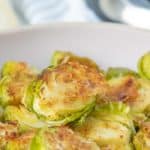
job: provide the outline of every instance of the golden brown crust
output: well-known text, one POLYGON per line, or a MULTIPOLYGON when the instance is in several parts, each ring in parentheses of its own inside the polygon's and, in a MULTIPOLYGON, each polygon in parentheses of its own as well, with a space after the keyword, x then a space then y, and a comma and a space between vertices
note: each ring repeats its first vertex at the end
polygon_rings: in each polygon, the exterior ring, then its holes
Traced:
POLYGON ((22 79, 24 77, 28 78, 32 78, 34 75, 33 71, 31 69, 28 65, 27 63, 23 62, 17 62, 16 67, 15 69, 14 67, 14 73, 11 74, 11 78, 12 77, 17 80, 22 79))
POLYGON ((16 123, 14 122, 10 122, 8 123, 0 123, 0 149, 4 149, 4 148, 9 140, 16 138, 18 135, 18 128, 16 123))
POLYGON ((55 150, 59 147, 63 150, 99 150, 98 146, 93 142, 87 140, 83 138, 76 133, 72 131, 72 130, 67 127, 58 127, 60 128, 56 129, 55 133, 52 133, 52 135, 45 135, 49 138, 48 139, 52 145, 53 149, 55 150))
POLYGON ((64 117, 64 115, 74 112, 79 111, 84 108, 88 105, 95 102, 96 98, 95 98, 98 94, 101 95, 105 95, 106 90, 108 85, 103 75, 97 70, 93 68, 91 68, 78 62, 67 62, 67 63, 56 66, 58 67, 53 68, 49 68, 43 71, 43 73, 39 76, 39 80, 41 80, 44 82, 40 92, 42 98, 41 98, 39 103, 41 108, 47 108, 51 107, 50 111, 49 116, 54 119, 58 119, 58 117, 64 117))
POLYGON ((138 90, 138 86, 137 82, 134 77, 130 76, 126 76, 128 77, 125 77, 123 81, 117 86, 116 87, 112 87, 111 92, 110 90, 109 96, 112 100, 124 102, 130 104, 134 103, 139 95, 138 90))
POLYGON ((5 139, 5 140, 16 137, 18 134, 18 126, 16 122, 9 122, 7 123, 0 123, 0 139, 5 139))
POLYGON ((8 144, 7 142, 6 146, 9 150, 10 149, 12 148, 18 150, 26 150, 30 149, 30 148, 32 141, 33 137, 34 139, 35 133, 34 131, 28 131, 25 133, 20 134, 22 135, 18 135, 18 136, 8 140, 8 144))
POLYGON ((5 147, 6 145, 10 147, 13 146, 21 150, 25 150, 29 148, 30 148, 32 141, 35 136, 42 136, 38 139, 44 141, 43 145, 44 143, 43 148, 45 145, 47 149, 57 150, 61 149, 62 150, 99 150, 99 148, 94 142, 87 140, 80 136, 68 127, 63 126, 61 127, 46 129, 42 129, 43 133, 42 131, 41 134, 36 134, 39 133, 37 130, 30 130, 20 134, 16 128, 16 123, 6 123, 4 124, 0 124, 0 132, 2 135, 2 131, 5 131, 5 134, 2 138, 0 135, 0 148, 5 147))
POLYGON ((16 105, 18 105, 20 102, 24 94, 25 90, 25 89, 29 84, 32 80, 36 79, 36 75, 37 76, 35 72, 31 70, 31 69, 26 63, 22 62, 18 62, 16 67, 17 67, 14 73, 12 73, 7 84, 7 90, 8 94, 10 97, 10 103, 16 105))
POLYGON ((49 86, 50 87, 52 87, 51 83, 53 83, 55 79, 55 81, 66 86, 69 84, 72 84, 74 88, 73 89, 69 89, 67 93, 66 91, 65 94, 67 97, 85 97, 98 94, 101 90, 101 93, 103 93, 106 87, 106 82, 103 75, 95 69, 91 68, 87 66, 74 61, 75 62, 68 62, 64 64, 58 66, 54 69, 50 70, 46 69, 42 74, 40 77, 40 79, 46 82, 49 86), (54 80, 53 81, 53 82, 50 81, 54 80))
POLYGON ((19 144, 22 144, 22 146, 29 145, 30 145, 30 143, 35 135, 35 132, 33 131, 29 131, 27 132, 22 134, 22 135, 15 137, 10 140, 13 142, 15 142, 19 144))

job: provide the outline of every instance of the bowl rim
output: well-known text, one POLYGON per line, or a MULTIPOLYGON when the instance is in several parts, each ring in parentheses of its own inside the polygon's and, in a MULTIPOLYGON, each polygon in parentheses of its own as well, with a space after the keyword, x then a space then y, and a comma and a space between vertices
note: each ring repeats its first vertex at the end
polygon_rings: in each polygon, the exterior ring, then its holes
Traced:
POLYGON ((51 22, 53 23, 40 24, 36 24, 24 26, 20 26, 20 27, 8 30, 5 30, 0 32, 0 36, 7 35, 15 34, 20 33, 28 32, 36 30, 36 31, 44 29, 53 28, 65 28, 69 27, 74 28, 99 28, 97 29, 104 28, 111 28, 116 30, 125 29, 123 30, 134 31, 139 32, 146 33, 150 34, 150 30, 146 29, 139 28, 132 26, 130 26, 126 24, 113 23, 103 22, 95 23, 79 22, 63 22, 57 23, 51 22))

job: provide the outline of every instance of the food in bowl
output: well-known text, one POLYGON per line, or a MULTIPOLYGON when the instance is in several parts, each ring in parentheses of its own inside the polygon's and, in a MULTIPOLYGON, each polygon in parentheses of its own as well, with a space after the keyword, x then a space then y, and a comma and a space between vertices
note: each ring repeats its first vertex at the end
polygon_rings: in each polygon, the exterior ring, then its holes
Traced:
POLYGON ((146 150, 150 149, 150 140, 149 136, 150 124, 149 120, 150 114, 150 74, 149 70, 150 64, 150 52, 141 57, 138 64, 138 70, 137 72, 130 69, 118 67, 114 68, 108 68, 108 70, 102 70, 92 59, 77 56, 69 52, 57 51, 53 54, 50 65, 41 71, 37 70, 26 63, 13 61, 7 62, 2 66, 0 84, 0 105, 1 109, 0 117, 1 121, 0 126, 0 145, 1 149, 12 150, 32 150, 36 149, 43 150, 101 150, 146 150))

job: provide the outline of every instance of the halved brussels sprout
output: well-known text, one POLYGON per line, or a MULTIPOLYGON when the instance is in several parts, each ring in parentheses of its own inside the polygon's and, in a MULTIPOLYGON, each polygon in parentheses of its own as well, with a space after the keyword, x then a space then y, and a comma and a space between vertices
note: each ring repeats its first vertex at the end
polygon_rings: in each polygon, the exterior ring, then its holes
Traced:
POLYGON ((48 136, 46 137, 44 137, 44 134, 46 134, 45 132, 47 132, 47 136, 49 133, 50 135, 49 131, 43 130, 45 129, 41 129, 38 131, 37 132, 33 138, 31 143, 30 148, 32 150, 46 150, 51 149, 50 146, 51 143, 48 141, 48 136))
POLYGON ((22 131, 33 128, 40 128, 46 126, 46 123, 45 123, 40 120, 39 119, 34 113, 29 111, 22 106, 17 106, 19 107, 13 106, 7 106, 5 110, 4 111, 4 117, 5 121, 17 121, 19 125, 21 131, 22 131))
POLYGON ((109 103, 111 104, 106 104, 103 106, 97 108, 86 120, 83 124, 78 126, 74 126, 74 130, 76 131, 83 136, 92 140, 96 142, 102 149, 121 150, 132 150, 132 146, 131 141, 132 136, 135 132, 134 128, 133 123, 129 115, 129 107, 121 103, 109 103))
POLYGON ((33 91, 30 93, 31 95, 25 99, 26 105, 27 106, 31 106, 30 109, 31 110, 35 112, 39 117, 42 120, 48 124, 48 126, 58 126, 66 124, 80 118, 81 117, 89 114, 93 109, 95 105, 96 97, 96 96, 87 97, 83 98, 81 96, 81 99, 77 97, 78 98, 67 97, 59 96, 59 91, 57 91, 57 88, 54 92, 49 90, 45 83, 40 82, 37 82, 36 86, 33 87, 35 87, 35 91, 33 91), (40 84, 41 83, 41 86, 39 86, 40 84))
POLYGON ((98 69, 99 71, 99 68, 97 64, 92 60, 86 57, 80 57, 73 54, 69 52, 59 51, 55 51, 52 57, 51 65, 54 66, 56 66, 60 64, 66 63, 70 61, 77 61, 82 64, 92 68, 98 69))
POLYGON ((34 76, 36 73, 37 75, 37 73, 36 69, 32 68, 29 66, 24 62, 9 61, 7 62, 3 65, 1 73, 2 77, 6 76, 10 76, 14 78, 18 78, 17 77, 21 78, 26 77, 27 79, 27 76, 30 78, 34 76))
POLYGON ((135 112, 145 112, 145 110, 149 107, 150 103, 150 81, 145 79, 138 79, 139 87, 138 92, 138 96, 134 103, 130 106, 132 106, 132 110, 135 112))
POLYGON ((129 113, 130 113, 130 109, 129 106, 126 105, 121 102, 110 102, 112 103, 105 104, 101 106, 98 106, 92 114, 92 116, 97 117, 95 118, 100 118, 101 120, 114 121, 118 122, 124 125, 129 128, 134 132, 134 128, 133 124, 132 119, 129 113))
POLYGON ((0 104, 3 106, 7 106, 5 105, 11 104, 18 105, 21 101, 21 100, 24 96, 26 89, 30 83, 32 81, 37 78, 37 73, 26 64, 25 63, 17 62, 8 62, 3 66, 2 71, 2 77, 0 81, 0 104))
POLYGON ((0 149, 4 149, 4 148, 6 145, 9 139, 13 138, 18 135, 18 127, 16 123, 15 122, 3 123, 1 121, 0 126, 0 149))
POLYGON ((33 110, 32 107, 34 96, 35 95, 37 94, 37 96, 40 91, 40 88, 42 84, 42 81, 36 81, 38 82, 34 81, 33 82, 32 81, 26 89, 24 93, 24 95, 21 101, 22 104, 31 111, 33 110))
POLYGON ((145 109, 149 106, 150 102, 149 100, 150 96, 150 81, 145 79, 139 78, 133 77, 135 76, 128 75, 126 76, 125 76, 109 80, 109 82, 108 82, 111 87, 111 91, 108 94, 108 96, 111 100, 115 101, 119 101, 123 102, 127 104, 132 108, 130 109, 134 112, 138 112, 139 113, 144 112, 145 109))
POLYGON ((138 77, 138 74, 134 71, 127 68, 115 67, 112 67, 108 68, 108 69, 106 73, 106 78, 109 80, 113 78, 117 78, 128 75, 132 75, 136 77, 138 77))
MULTIPOLYGON (((9 139, 5 147, 5 150, 33 150, 30 148, 31 142, 32 144, 32 139, 33 139, 35 135, 35 131, 29 131, 13 138, 9 139)), ((46 150, 44 149, 38 149, 38 148, 37 146, 37 150, 46 150)))
POLYGON ((0 105, 3 106, 7 105, 11 100, 11 99, 8 92, 9 90, 9 86, 8 88, 9 82, 12 80, 8 77, 3 77, 0 81, 0 105))
POLYGON ((70 129, 66 127, 61 127, 59 128, 54 128, 46 129, 48 128, 39 129, 39 130, 35 132, 31 131, 24 133, 20 136, 9 141, 6 147, 6 150, 56 150, 60 149, 67 150, 100 150, 100 148, 93 142, 82 137, 75 133, 70 129))
POLYGON ((138 71, 141 77, 148 79, 150 79, 150 52, 146 53, 145 55, 141 57, 138 63, 138 71))
POLYGON ((72 131, 72 130, 66 127, 60 127, 58 128, 52 128, 48 130, 43 130, 43 129, 38 132, 32 141, 31 148, 31 150, 37 150, 39 146, 40 147, 39 150, 56 150, 60 148, 60 149, 69 150, 100 150, 100 148, 93 142, 80 136, 72 131))
POLYGON ((16 122, 10 121, 12 122, 8 122, 4 123, 0 122, 0 138, 1 136, 0 140, 2 137, 9 136, 14 136, 12 135, 17 134, 18 130, 18 126, 16 122))
POLYGON ((110 90, 107 94, 110 100, 115 101, 120 101, 128 104, 132 104, 137 98, 139 94, 138 93, 138 92, 140 85, 138 82, 138 78, 133 77, 135 76, 128 75, 126 76, 119 77, 117 78, 113 78, 108 81, 109 87, 110 85, 110 90))
POLYGON ((93 108, 95 104, 97 94, 103 94, 107 88, 105 80, 99 73, 96 69, 90 68, 77 62, 69 62, 58 66, 54 68, 49 68, 45 70, 41 75, 38 80, 32 83, 27 91, 26 98, 25 96, 23 100, 23 104, 35 112, 43 119, 47 121, 50 126, 56 125, 60 125, 68 123, 80 118, 84 114, 93 108))
POLYGON ((136 150, 149 150, 150 148, 150 122, 147 122, 143 123, 141 127, 135 136, 133 140, 134 145, 136 150))

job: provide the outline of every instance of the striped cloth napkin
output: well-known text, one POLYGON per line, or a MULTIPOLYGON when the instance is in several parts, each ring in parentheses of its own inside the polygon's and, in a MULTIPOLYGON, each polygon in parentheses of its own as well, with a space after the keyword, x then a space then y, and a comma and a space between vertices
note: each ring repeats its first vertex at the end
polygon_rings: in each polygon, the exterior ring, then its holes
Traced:
POLYGON ((11 0, 14 4, 16 9, 21 15, 19 16, 23 16, 25 21, 30 24, 44 23, 49 22, 64 21, 68 21, 73 22, 71 21, 88 22, 95 22, 99 21, 99 19, 94 13, 91 9, 88 8, 85 2, 85 0, 11 0))

